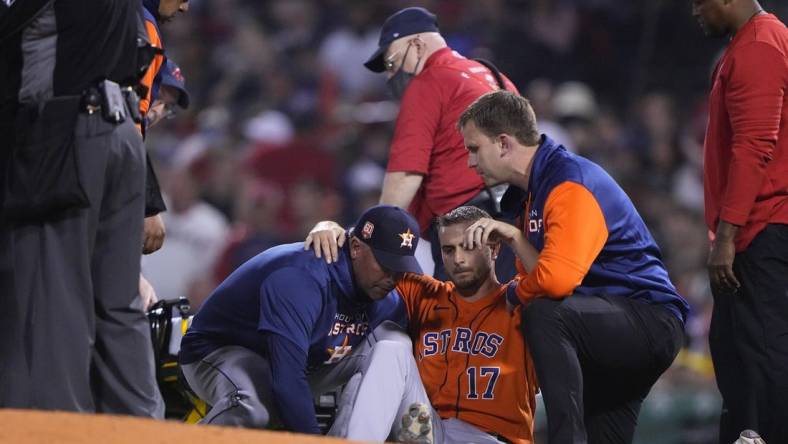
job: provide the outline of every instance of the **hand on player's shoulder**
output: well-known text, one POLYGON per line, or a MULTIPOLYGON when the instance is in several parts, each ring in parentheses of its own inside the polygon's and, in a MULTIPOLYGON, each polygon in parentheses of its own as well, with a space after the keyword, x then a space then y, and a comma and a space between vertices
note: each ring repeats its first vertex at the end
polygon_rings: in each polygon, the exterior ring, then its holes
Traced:
POLYGON ((315 225, 306 238, 304 242, 304 250, 312 249, 316 257, 325 259, 326 263, 330 264, 338 260, 338 250, 344 245, 345 239, 345 230, 338 223, 331 221, 322 221, 315 225))

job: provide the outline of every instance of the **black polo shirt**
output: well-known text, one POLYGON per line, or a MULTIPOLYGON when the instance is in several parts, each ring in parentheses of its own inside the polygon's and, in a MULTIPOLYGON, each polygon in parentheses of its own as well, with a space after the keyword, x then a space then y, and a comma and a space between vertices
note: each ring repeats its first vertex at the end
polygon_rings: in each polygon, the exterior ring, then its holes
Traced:
POLYGON ((13 123, 19 103, 36 103, 58 96, 79 94, 90 85, 105 78, 124 84, 133 84, 137 68, 137 24, 140 2, 131 0, 0 0, 0 142, 0 167, 12 144, 13 123))

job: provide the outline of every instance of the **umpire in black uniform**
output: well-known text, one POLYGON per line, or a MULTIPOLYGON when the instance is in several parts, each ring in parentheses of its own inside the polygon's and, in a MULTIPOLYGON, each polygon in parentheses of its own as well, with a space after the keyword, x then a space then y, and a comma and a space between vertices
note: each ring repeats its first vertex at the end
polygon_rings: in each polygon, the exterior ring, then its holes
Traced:
POLYGON ((164 409, 156 384, 149 329, 137 292, 144 211, 146 163, 141 137, 134 125, 136 95, 124 86, 135 85, 145 60, 139 47, 140 2, 131 0, 0 0, 0 167, 2 172, 0 230, 0 407, 31 408, 114 413, 161 417, 164 409))

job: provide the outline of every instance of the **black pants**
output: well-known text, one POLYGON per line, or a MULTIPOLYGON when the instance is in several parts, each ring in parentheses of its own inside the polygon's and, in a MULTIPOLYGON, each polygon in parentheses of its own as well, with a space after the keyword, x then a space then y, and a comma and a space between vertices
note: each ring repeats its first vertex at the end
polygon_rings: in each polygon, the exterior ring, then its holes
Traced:
POLYGON ((788 224, 771 224, 758 234, 746 250, 736 255, 734 262, 734 272, 741 285, 736 294, 714 294, 714 305, 709 339, 718 387, 723 397, 723 407, 720 425, 720 443, 732 443, 743 429, 756 429, 768 443, 788 443, 788 224))
POLYGON ((533 358, 546 409, 548 428, 548 440, 549 444, 582 443, 632 443, 641 403, 657 379, 672 363, 683 342, 683 327, 681 321, 665 307, 639 302, 625 297, 572 295, 562 300, 537 298, 523 309, 523 332, 533 358))
POLYGON ((143 222, 145 181, 145 158, 141 138, 130 119, 119 126, 107 123, 97 114, 79 114, 74 132, 80 180, 90 204, 89 208, 67 209, 50 217, 21 221, 0 220, 0 382, 0 408, 30 408, 126 414, 162 417, 163 403, 156 384, 149 325, 143 312, 138 290, 143 222))

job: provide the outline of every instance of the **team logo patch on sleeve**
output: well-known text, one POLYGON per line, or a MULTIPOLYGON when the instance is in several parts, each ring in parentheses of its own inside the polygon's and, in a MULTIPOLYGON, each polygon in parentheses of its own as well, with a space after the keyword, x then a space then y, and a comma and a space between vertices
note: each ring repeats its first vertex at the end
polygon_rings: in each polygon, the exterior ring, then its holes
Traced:
POLYGON ((413 248, 412 243, 412 241, 415 236, 410 230, 409 227, 406 232, 398 234, 402 240, 402 244, 401 242, 400 247, 407 247, 411 249, 413 248))

